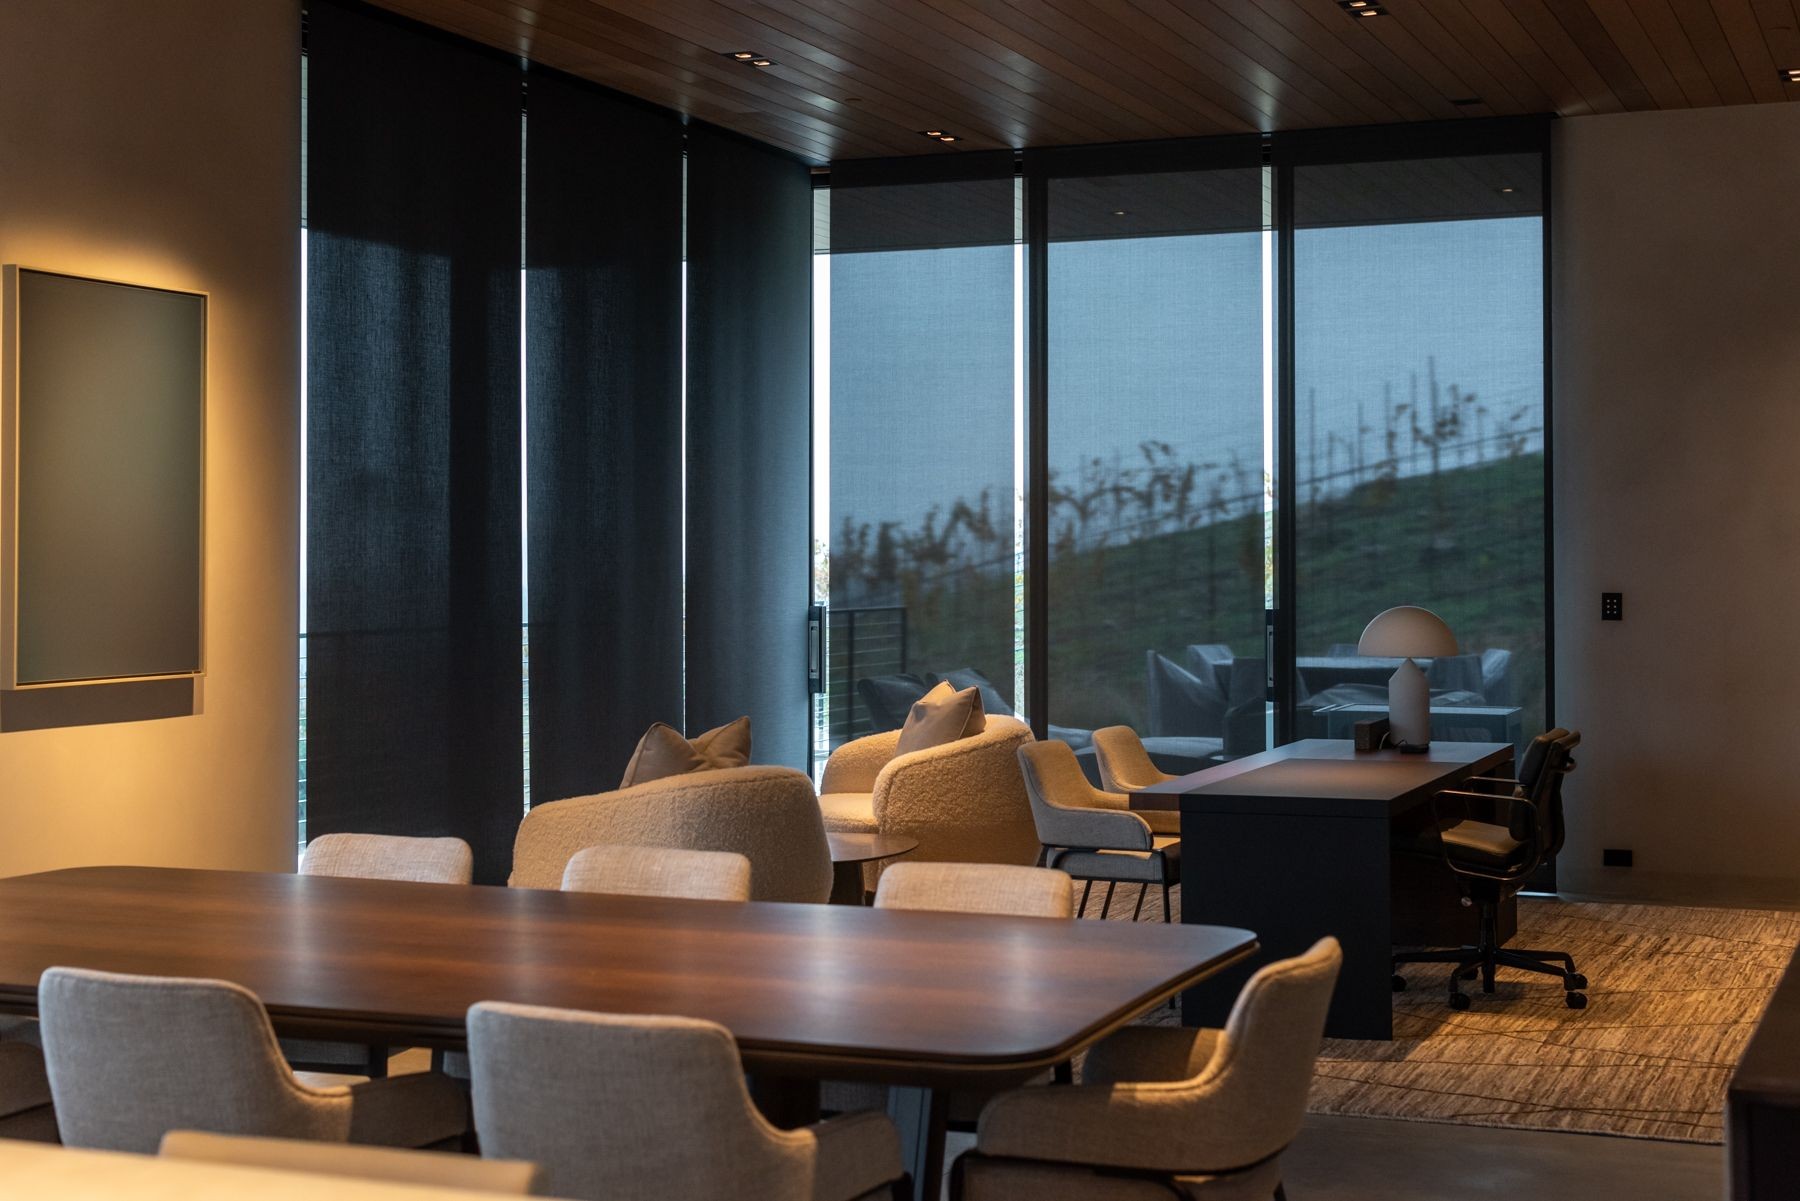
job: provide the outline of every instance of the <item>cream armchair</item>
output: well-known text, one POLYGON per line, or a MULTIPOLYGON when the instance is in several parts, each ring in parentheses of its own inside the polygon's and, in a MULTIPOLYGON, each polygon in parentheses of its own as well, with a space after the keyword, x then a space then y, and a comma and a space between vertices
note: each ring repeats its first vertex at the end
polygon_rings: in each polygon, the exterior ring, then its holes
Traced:
POLYGON ((541 804, 527 814, 516 835, 511 886, 559 889, 571 857, 586 847, 615 844, 740 853, 750 861, 752 900, 824 902, 830 894, 832 874, 830 853, 811 781, 805 774, 789 768, 751 765, 667 777, 613 791, 541 804))
POLYGON ((950 1194, 959 1201, 1124 1201, 1176 1197, 1225 1201, 1264 1201, 1282 1195, 1279 1156, 1300 1131, 1325 1017, 1343 956, 1336 939, 1324 938, 1301 956, 1266 965, 1248 980, 1222 1030, 1129 1026, 1099 1043, 1086 1057, 1080 1086, 1023 1089, 997 1096, 981 1113, 976 1149, 957 1160, 950 1194))
MULTIPOLYGON (((900 731, 890 731, 854 740, 838 748, 827 761, 819 803, 826 831, 903 834, 920 840, 908 862, 969 862, 1033 864, 1038 856, 1038 840, 1017 759, 1017 748, 1033 741, 1029 727, 1014 718, 990 715, 981 734, 896 757, 900 731)), ((873 890, 878 873, 875 864, 865 867, 865 886, 873 890)))

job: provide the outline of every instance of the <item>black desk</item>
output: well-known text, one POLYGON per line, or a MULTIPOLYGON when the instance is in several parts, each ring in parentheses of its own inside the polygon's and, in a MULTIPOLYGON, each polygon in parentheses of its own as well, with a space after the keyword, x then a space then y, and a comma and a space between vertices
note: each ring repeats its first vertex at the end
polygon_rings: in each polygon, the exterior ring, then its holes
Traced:
MULTIPOLYGON (((1344 964, 1325 1029, 1329 1037, 1392 1038, 1391 950, 1394 945, 1458 945, 1473 938, 1474 920, 1447 869, 1433 859, 1393 854, 1394 844, 1430 836, 1430 799, 1437 791, 1508 765, 1514 749, 1505 743, 1435 743, 1425 755, 1385 751, 1357 754, 1349 741, 1307 739, 1179 778, 1132 795, 1133 809, 1180 809, 1183 850, 1182 922, 1234 926, 1255 931, 1263 951, 1245 967, 1222 974, 1184 994, 1184 1019, 1188 1024, 1221 1025, 1243 980, 1258 964, 1300 953, 1321 935, 1334 934, 1344 946, 1344 964)), ((1510 906, 1502 913, 1502 939, 1511 935, 1517 912, 1510 906)))
POLYGON ((1727 1197, 1732 1201, 1770 1201, 1800 1197, 1800 1164, 1793 1151, 1800 1142, 1800 959, 1792 958, 1729 1082, 1725 1118, 1728 1173, 1727 1197))

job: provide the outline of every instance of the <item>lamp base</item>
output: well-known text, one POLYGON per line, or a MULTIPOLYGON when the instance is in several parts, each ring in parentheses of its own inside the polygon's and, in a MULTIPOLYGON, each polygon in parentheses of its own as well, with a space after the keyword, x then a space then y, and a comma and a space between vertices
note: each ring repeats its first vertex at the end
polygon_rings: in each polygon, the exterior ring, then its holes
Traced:
POLYGON ((1428 750, 1430 741, 1430 698, 1429 685, 1425 674, 1412 659, 1406 658, 1389 680, 1389 694, 1390 744, 1406 753, 1422 753, 1428 750))

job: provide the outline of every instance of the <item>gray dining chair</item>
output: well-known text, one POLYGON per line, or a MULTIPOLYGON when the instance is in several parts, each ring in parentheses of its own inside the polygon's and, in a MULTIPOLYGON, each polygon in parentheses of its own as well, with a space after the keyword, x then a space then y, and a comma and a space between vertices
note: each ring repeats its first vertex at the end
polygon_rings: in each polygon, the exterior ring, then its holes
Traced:
POLYGON ((728 1196, 737 1201, 843 1201, 887 1194, 903 1179, 897 1130, 884 1114, 851 1114, 797 1130, 779 1130, 765 1119, 750 1099, 737 1046, 729 1031, 714 1023, 679 1017, 604 1015, 485 1001, 470 1008, 467 1021, 476 1119, 483 1155, 534 1161, 543 1168, 546 1193, 579 1201, 695 1201, 728 1196))
MULTIPOLYGON (((309 841, 299 866, 300 875, 468 885, 472 879, 473 854, 467 842, 453 837, 419 837, 356 833, 321 834, 309 841)), ((323 1040, 282 1038, 282 1051, 295 1070, 376 1078, 386 1076, 392 1047, 323 1040)))
POLYGON ((1164 922, 1171 917, 1169 889, 1180 881, 1180 839, 1155 835, 1141 815, 1129 811, 1126 795, 1094 789, 1087 780, 1072 749, 1056 740, 1021 745, 1017 754, 1041 845, 1039 865, 1056 868, 1085 883, 1077 915, 1083 915, 1094 881, 1108 884, 1100 916, 1107 918, 1114 890, 1119 883, 1141 885, 1132 920, 1136 920, 1150 886, 1162 888, 1164 922))
POLYGON ((572 856, 563 873, 562 890, 629 895, 732 901, 750 900, 752 864, 746 856, 732 852, 618 845, 588 846, 572 856))
POLYGON ((439 1190, 452 1189, 494 1195, 530 1196, 536 1193, 541 1172, 534 1164, 464 1155, 351 1144, 322 1145, 316 1141, 223 1134, 184 1130, 170 1132, 163 1137, 158 1155, 166 1158, 389 1183, 417 1185, 439 1190))
POLYGON ((1084 1062, 1082 1083, 1073 1087, 1021 1089, 996 1096, 981 1113, 976 1146, 953 1165, 952 1201, 1135 1201, 1173 1197, 1210 1201, 1263 1201, 1284 1196, 1279 1158, 1301 1129, 1326 1013, 1343 958, 1336 939, 1324 938, 1301 956, 1268 964, 1253 975, 1241 992, 1223 1029, 1128 1026, 1094 1046, 1084 1062))
POLYGON ((468 1131, 468 1103, 459 1085, 437 1074, 406 1075, 319 1089, 298 1081, 279 1050, 267 1013, 254 993, 225 981, 124 975, 59 967, 45 971, 38 988, 45 1061, 62 1142, 74 1146, 153 1154, 168 1131, 182 1129, 405 1147, 456 1146, 468 1131))

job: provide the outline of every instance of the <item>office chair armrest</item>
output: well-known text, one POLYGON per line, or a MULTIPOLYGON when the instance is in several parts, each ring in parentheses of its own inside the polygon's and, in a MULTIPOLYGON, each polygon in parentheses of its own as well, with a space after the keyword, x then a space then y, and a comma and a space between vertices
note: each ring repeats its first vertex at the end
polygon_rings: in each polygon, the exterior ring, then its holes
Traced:
POLYGON ((1517 779, 1502 777, 1476 776, 1464 782, 1469 785, 1490 785, 1505 791, 1486 791, 1480 788, 1472 789, 1489 796, 1512 795, 1513 791, 1521 786, 1517 779))
MULTIPOLYGON (((1462 805, 1466 816, 1468 802, 1477 801, 1504 809, 1493 824, 1511 826, 1513 808, 1520 808, 1528 813, 1533 839, 1536 833, 1539 818, 1537 805, 1523 798, 1462 790, 1442 790, 1432 798, 1433 815, 1440 833, 1456 823, 1445 824, 1438 806, 1439 799, 1446 797, 1456 798, 1462 805)), ((1504 882, 1525 878, 1537 869, 1541 856, 1533 855, 1524 868, 1517 871, 1493 871, 1480 868, 1465 861, 1453 861, 1441 837, 1438 842, 1440 856, 1448 869, 1457 874, 1504 882)))

